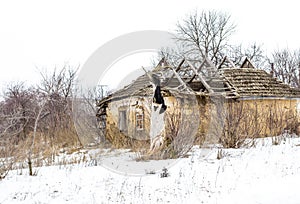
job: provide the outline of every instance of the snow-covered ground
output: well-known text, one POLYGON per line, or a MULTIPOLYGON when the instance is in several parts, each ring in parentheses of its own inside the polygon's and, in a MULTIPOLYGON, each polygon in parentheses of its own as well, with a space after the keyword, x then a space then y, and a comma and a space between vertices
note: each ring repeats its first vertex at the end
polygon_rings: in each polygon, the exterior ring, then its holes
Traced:
MULTIPOLYGON (((264 203, 300 203, 300 138, 287 138, 278 145, 272 145, 270 138, 259 139, 257 147, 238 149, 226 149, 222 151, 223 158, 218 160, 217 155, 218 149, 201 149, 197 147, 193 148, 188 158, 181 159, 168 169, 169 177, 161 178, 160 173, 152 174, 145 176, 128 176, 115 173, 99 165, 104 161, 100 153, 95 160, 88 160, 79 164, 50 166, 38 168, 37 176, 28 176, 27 169, 11 171, 7 177, 0 182, 0 203, 173 203, 264 203)), ((124 152, 113 156, 121 161, 128 152, 124 152)), ((90 150, 85 154, 93 154, 96 150, 90 150)), ((134 163, 137 161, 133 160, 128 162, 134 163)))

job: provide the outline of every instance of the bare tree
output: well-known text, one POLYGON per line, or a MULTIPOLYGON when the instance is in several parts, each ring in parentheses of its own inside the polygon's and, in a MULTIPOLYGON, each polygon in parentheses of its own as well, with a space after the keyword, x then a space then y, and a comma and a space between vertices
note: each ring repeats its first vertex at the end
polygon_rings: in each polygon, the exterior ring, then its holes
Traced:
POLYGON ((26 88, 24 83, 15 83, 8 86, 6 91, 4 94, 4 100, 1 107, 1 127, 0 125, 1 134, 0 135, 5 136, 5 135, 10 137, 11 141, 17 144, 22 140, 25 140, 32 129, 34 121, 34 112, 36 105, 35 100, 35 94, 33 88, 26 88))
POLYGON ((291 86, 300 88, 300 50, 291 50, 287 48, 284 49, 275 51, 274 51, 271 56, 267 58, 267 59, 269 63, 269 67, 267 68, 273 75, 281 80, 285 83, 290 84, 291 86))
POLYGON ((244 48, 242 44, 236 45, 228 45, 226 49, 222 50, 219 54, 221 58, 224 58, 226 55, 235 65, 239 66, 241 65, 244 59, 244 57, 246 57, 251 60, 252 64, 253 62, 256 67, 264 67, 265 59, 264 52, 263 54, 262 46, 255 43, 253 43, 248 46, 249 47, 244 48))
POLYGON ((157 57, 152 60, 152 65, 155 67, 158 63, 159 62, 163 59, 168 63, 168 65, 176 67, 184 57, 185 57, 183 51, 182 53, 183 47, 181 50, 180 45, 180 43, 178 47, 177 44, 173 44, 177 47, 165 47, 161 48, 157 54, 157 57))
POLYGON ((77 69, 73 69, 73 68, 67 65, 65 65, 59 72, 56 68, 52 73, 48 74, 47 72, 40 71, 40 74, 42 78, 40 85, 39 84, 38 88, 40 91, 51 95, 52 94, 57 94, 64 98, 65 99, 72 96, 72 91, 76 75, 78 68, 77 69))
POLYGON ((32 157, 35 141, 36 138, 38 125, 39 121, 47 115, 49 114, 47 113, 45 113, 44 116, 42 116, 44 108, 45 105, 48 100, 48 97, 44 97, 46 98, 42 98, 38 105, 38 110, 36 116, 34 120, 33 135, 31 143, 29 147, 28 156, 27 158, 28 160, 29 175, 32 176, 34 175, 32 168, 32 157))
MULTIPOLYGON (((49 112, 49 114, 45 120, 40 121, 40 125, 46 129, 43 130, 48 132, 51 137, 51 141, 53 141, 54 137, 58 136, 57 132, 61 132, 63 130, 69 130, 71 131, 69 136, 75 137, 76 133, 73 123, 72 106, 72 100, 74 84, 77 70, 69 66, 64 66, 60 71, 54 70, 50 75, 44 72, 40 72, 42 79, 41 83, 38 87, 38 91, 41 97, 48 98, 44 108, 44 112, 49 112)), ((67 140, 64 141, 67 142, 67 140)))
POLYGON ((6 161, 1 161, 6 170, 10 170, 13 166, 16 161, 25 159, 26 155, 23 150, 26 150, 26 142, 29 138, 34 128, 35 118, 36 117, 37 99, 35 90, 32 88, 26 88, 24 83, 15 83, 8 86, 6 91, 4 95, 4 100, 1 104, 0 119, 0 127, 1 131, 0 138, 4 146, 0 145, 3 151, 6 161))
POLYGON ((255 43, 251 44, 247 47, 245 47, 241 44, 230 44, 229 42, 230 38, 235 31, 236 25, 233 23, 229 14, 215 11, 202 11, 201 13, 194 11, 181 21, 177 23, 174 38, 175 41, 172 47, 163 47, 158 53, 158 57, 153 64, 156 65, 158 61, 163 58, 166 59, 169 64, 174 66, 178 64, 182 58, 188 58, 191 60, 201 60, 207 56, 215 65, 218 65, 226 56, 237 65, 240 65, 245 56, 249 58, 257 67, 263 67, 265 60, 262 49, 262 46, 255 43))
MULTIPOLYGON (((17 152, 21 152, 22 156, 17 159, 21 161, 27 160, 30 175, 34 174, 32 170, 33 165, 39 155, 48 156, 55 155, 57 148, 66 147, 76 148, 80 145, 80 141, 76 132, 73 121, 72 106, 73 87, 76 74, 76 70, 66 66, 59 71, 55 70, 49 75, 41 72, 42 80, 40 84, 36 87, 31 87, 27 88, 23 83, 15 83, 8 86, 4 94, 4 100, 0 104, 0 142, 5 146, 5 154, 12 158, 4 163, 8 164, 12 164, 11 161, 15 161, 17 152), (47 153, 47 155, 41 154, 42 153, 47 153), (14 150, 13 152, 7 150, 14 150)), ((5 165, 10 169, 12 165, 5 165)), ((0 177, 5 176, 5 173, 0 177)))
POLYGON ((182 22, 178 22, 177 27, 175 38, 178 42, 182 44, 184 48, 184 55, 188 56, 195 59, 201 59, 205 57, 209 57, 215 64, 218 64, 221 59, 220 57, 220 53, 227 48, 229 38, 235 30, 236 25, 231 22, 231 16, 225 13, 214 11, 204 11, 199 14, 196 10, 193 13, 187 16, 187 18, 183 19, 182 22))

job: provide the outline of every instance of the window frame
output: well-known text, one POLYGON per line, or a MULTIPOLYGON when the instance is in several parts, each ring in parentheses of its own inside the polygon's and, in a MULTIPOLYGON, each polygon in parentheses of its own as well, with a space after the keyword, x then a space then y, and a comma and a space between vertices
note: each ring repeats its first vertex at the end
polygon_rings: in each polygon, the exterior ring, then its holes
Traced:
POLYGON ((142 112, 137 112, 135 116, 136 116, 136 130, 139 131, 144 130, 144 113, 142 112))

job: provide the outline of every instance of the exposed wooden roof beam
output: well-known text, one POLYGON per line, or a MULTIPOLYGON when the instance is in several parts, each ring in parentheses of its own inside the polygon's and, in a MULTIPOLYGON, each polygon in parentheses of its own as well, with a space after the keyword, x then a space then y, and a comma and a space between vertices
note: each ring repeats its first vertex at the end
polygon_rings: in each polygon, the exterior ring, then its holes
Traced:
MULTIPOLYGON (((205 64, 206 61, 204 60, 200 65, 198 69, 197 68, 197 72, 199 72, 205 64)), ((194 74, 191 79, 190 79, 188 83, 190 83, 195 79, 196 75, 197 74, 194 74)))
POLYGON ((153 79, 152 77, 147 70, 142 66, 142 68, 152 83, 153 79))
MULTIPOLYGON (((171 77, 172 79, 175 75, 176 77, 179 81, 181 85, 182 86, 189 92, 190 92, 188 87, 187 86, 187 85, 182 79, 179 75, 176 70, 178 70, 179 70, 184 61, 184 58, 176 69, 175 71, 175 69, 169 66, 165 67, 166 69, 168 68, 172 70, 173 72, 173 76, 171 77)), ((150 75, 148 71, 146 71, 144 67, 142 67, 145 72, 150 80, 151 81, 153 81, 153 77, 150 75)))
POLYGON ((174 68, 170 67, 169 67, 173 72, 176 77, 184 88, 185 89, 189 92, 189 89, 186 84, 182 79, 174 68))
MULTIPOLYGON (((175 71, 177 73, 181 68, 181 67, 183 64, 185 60, 185 58, 183 58, 177 67, 175 71)), ((172 74, 172 75, 166 83, 167 85, 171 79, 175 76, 175 73, 172 74)))
POLYGON ((241 67, 242 68, 255 68, 255 67, 251 61, 248 57, 245 57, 245 59, 242 64, 241 67))
POLYGON ((163 66, 169 66, 169 65, 165 57, 162 57, 162 58, 159 62, 154 69, 160 68, 161 66, 165 67, 163 66))
POLYGON ((206 82, 202 76, 196 69, 193 65, 193 64, 188 61, 187 62, 190 67, 199 78, 201 82, 208 91, 209 93, 213 93, 214 92, 207 82, 206 82))
MULTIPOLYGON (((207 77, 211 77, 211 71, 214 70, 212 71, 217 71, 217 69, 213 63, 212 64, 211 60, 208 60, 210 59, 206 57, 202 62, 197 70, 197 72, 200 72, 201 70, 204 66, 205 64, 209 65, 206 67, 206 71, 207 69, 209 76, 207 77)), ((188 83, 190 83, 195 79, 196 75, 197 74, 194 74, 191 79, 190 79, 188 83)))
POLYGON ((232 68, 236 67, 234 63, 226 56, 225 56, 220 64, 219 63, 218 69, 222 68, 222 66, 226 61, 230 64, 232 68))

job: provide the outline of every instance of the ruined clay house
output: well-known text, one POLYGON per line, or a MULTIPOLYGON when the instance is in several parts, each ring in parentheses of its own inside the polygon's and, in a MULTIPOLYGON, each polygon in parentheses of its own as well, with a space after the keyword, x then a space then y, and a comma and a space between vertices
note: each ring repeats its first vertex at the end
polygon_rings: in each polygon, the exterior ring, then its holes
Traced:
MULTIPOLYGON (((177 138, 178 142, 191 141, 198 143, 205 141, 218 142, 222 139, 224 143, 238 142, 231 137, 257 137, 272 136, 280 134, 284 131, 298 132, 298 115, 297 108, 300 91, 285 84, 265 71, 254 67, 250 60, 246 58, 240 67, 236 67, 229 59, 225 58, 219 66, 214 66, 207 58, 201 62, 191 61, 183 59, 176 67, 169 66, 164 59, 151 71, 144 74, 122 89, 115 92, 98 102, 98 117, 107 140, 117 147, 124 147, 136 144, 142 144, 152 148, 158 143, 162 144, 167 140, 173 140, 177 138), (194 138, 184 138, 188 135, 194 138)), ((237 144, 231 144, 233 147, 237 144)))

